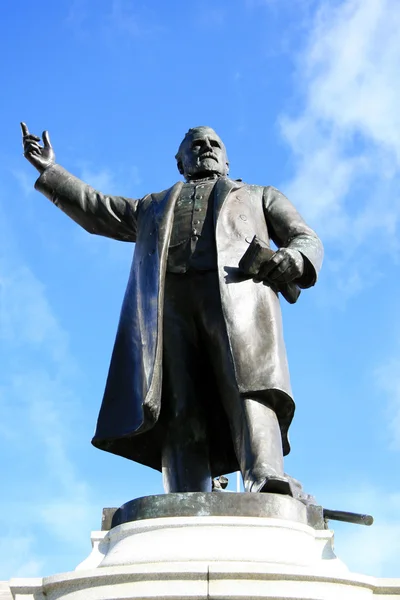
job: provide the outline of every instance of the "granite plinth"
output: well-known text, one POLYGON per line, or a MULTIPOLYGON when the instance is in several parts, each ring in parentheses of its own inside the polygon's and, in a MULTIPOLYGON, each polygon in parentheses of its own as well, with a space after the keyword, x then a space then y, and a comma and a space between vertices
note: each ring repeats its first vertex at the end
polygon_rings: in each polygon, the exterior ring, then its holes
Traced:
POLYGON ((383 579, 351 573, 339 576, 329 576, 308 570, 285 566, 243 565, 236 563, 201 564, 197 563, 185 564, 174 563, 161 565, 154 564, 89 570, 59 574, 51 577, 31 579, 12 579, 9 583, 10 596, 15 600, 201 600, 215 599, 228 600, 255 600, 259 599, 282 600, 386 600, 400 598, 400 579, 383 579))
POLYGON ((400 580, 382 580, 349 572, 346 566, 335 555, 333 548, 333 532, 326 529, 316 529, 308 524, 307 509, 302 503, 292 498, 271 494, 260 495, 246 494, 175 494, 164 499, 156 496, 125 504, 118 519, 129 519, 107 531, 95 532, 92 536, 93 551, 73 572, 32 580, 10 580, 10 590, 14 600, 96 600, 165 599, 174 600, 220 598, 226 600, 251 599, 332 600, 361 600, 400 597, 400 580), (240 510, 249 514, 214 514, 222 509, 225 502, 228 511, 240 510), (256 510, 263 512, 261 517, 251 513, 256 510), (246 497, 250 504, 245 507, 246 497))

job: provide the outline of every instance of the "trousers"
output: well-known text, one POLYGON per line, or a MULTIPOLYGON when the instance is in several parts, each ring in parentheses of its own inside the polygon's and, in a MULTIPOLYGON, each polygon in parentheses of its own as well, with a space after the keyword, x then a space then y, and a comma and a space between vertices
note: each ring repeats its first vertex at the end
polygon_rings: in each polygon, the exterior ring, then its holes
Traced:
POLYGON ((167 492, 211 491, 212 475, 211 467, 213 448, 223 451, 218 445, 223 432, 228 428, 230 440, 242 475, 246 491, 255 491, 260 482, 272 474, 279 476, 283 474, 283 456, 280 429, 276 415, 272 407, 259 398, 249 398, 240 394, 236 382, 235 371, 220 298, 218 276, 216 271, 195 271, 182 274, 167 273, 165 285, 163 335, 163 378, 161 422, 163 435, 162 450, 162 468, 164 487, 167 492))

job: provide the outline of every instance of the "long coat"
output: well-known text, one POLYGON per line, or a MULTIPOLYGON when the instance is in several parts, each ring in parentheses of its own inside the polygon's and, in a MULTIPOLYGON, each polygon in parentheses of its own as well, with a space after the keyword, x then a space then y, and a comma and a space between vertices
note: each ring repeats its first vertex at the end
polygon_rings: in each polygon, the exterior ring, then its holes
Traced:
MULTIPOLYGON (((134 257, 121 312, 120 319, 96 432, 92 442, 95 446, 161 470, 161 440, 157 429, 162 403, 163 312, 164 285, 168 250, 174 215, 174 207, 182 186, 182 181, 162 193, 149 194, 140 200, 104 195, 70 174, 57 164, 40 175, 34 186, 89 232, 124 241, 136 242, 134 257)), ((214 220, 221 301, 239 392, 244 395, 272 395, 281 428, 284 454, 290 451, 287 433, 294 411, 283 333, 278 294, 268 285, 243 276, 238 269, 238 263, 255 234, 268 244, 271 239, 277 246, 300 250, 305 262, 304 274, 297 282, 302 289, 314 285, 322 262, 323 250, 321 242, 313 230, 308 227, 288 199, 275 188, 250 185, 221 176, 214 187, 214 220)), ((229 433, 225 426, 211 456, 211 466, 214 475, 229 472, 237 468, 229 433)))

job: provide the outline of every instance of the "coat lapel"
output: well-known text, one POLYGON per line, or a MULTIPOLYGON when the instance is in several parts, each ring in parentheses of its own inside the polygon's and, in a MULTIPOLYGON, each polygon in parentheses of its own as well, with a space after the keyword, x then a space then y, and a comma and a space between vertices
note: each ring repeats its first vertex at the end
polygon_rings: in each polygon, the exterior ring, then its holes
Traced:
POLYGON ((161 199, 154 207, 155 216, 161 235, 167 234, 168 240, 169 242, 169 234, 172 226, 175 203, 178 198, 184 182, 180 181, 170 188, 169 188, 161 199))
POLYGON ((226 177, 221 177, 217 182, 215 187, 214 204, 214 225, 216 225, 219 215, 223 205, 231 192, 236 189, 242 187, 243 183, 241 182, 232 180, 226 177))
POLYGON ((158 231, 158 236, 159 254, 161 258, 160 271, 161 278, 164 277, 167 259, 168 248, 172 230, 174 215, 174 210, 176 202, 180 194, 184 182, 177 182, 173 187, 167 190, 159 202, 155 203, 154 210, 154 215, 158 231))

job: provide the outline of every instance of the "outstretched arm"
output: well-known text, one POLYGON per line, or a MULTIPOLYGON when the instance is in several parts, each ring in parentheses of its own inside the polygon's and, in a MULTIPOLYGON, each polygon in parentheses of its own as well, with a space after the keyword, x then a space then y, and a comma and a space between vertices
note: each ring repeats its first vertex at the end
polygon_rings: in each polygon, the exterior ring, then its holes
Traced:
POLYGON ((40 138, 29 133, 27 126, 21 122, 23 137, 24 155, 31 164, 39 171, 40 175, 35 184, 35 188, 42 193, 71 218, 89 232, 119 240, 134 242, 136 238, 137 217, 139 201, 118 196, 104 195, 68 172, 55 162, 55 154, 50 142, 48 131, 42 132, 43 146, 39 146, 40 138))

